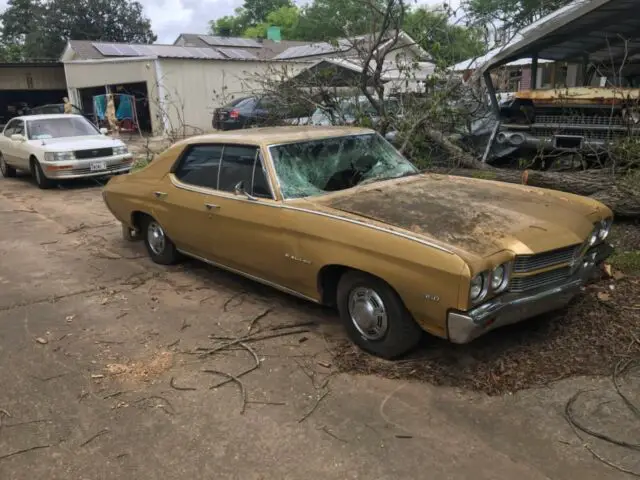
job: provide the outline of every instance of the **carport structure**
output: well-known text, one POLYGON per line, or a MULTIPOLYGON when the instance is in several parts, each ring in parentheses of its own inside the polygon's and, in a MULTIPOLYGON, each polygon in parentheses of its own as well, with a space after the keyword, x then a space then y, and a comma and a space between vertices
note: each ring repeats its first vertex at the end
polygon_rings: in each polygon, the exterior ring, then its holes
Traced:
POLYGON ((490 75, 491 70, 518 59, 532 58, 532 86, 536 85, 538 59, 582 63, 582 84, 587 85, 591 74, 603 72, 620 74, 622 65, 628 71, 640 63, 640 16, 637 11, 640 6, 638 0, 582 0, 570 4, 542 18, 522 30, 505 46, 498 49, 480 68, 488 88, 494 109, 498 110, 498 103, 490 75))

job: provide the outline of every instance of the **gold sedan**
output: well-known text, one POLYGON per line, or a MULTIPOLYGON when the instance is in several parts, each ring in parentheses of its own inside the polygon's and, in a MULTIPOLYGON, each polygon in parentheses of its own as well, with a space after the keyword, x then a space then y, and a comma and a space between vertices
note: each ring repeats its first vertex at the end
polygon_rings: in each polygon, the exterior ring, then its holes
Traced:
POLYGON ((612 250, 605 242, 612 223, 612 212, 598 201, 560 192, 484 180, 422 173, 373 130, 354 128, 286 127, 248 130, 200 136, 175 144, 140 172, 112 178, 103 191, 104 200, 128 239, 144 238, 150 258, 158 264, 173 264, 185 255, 231 271, 311 301, 336 307, 352 340, 366 351, 388 358, 404 354, 418 344, 423 331, 463 344, 497 327, 516 322, 565 306, 580 290, 612 250))

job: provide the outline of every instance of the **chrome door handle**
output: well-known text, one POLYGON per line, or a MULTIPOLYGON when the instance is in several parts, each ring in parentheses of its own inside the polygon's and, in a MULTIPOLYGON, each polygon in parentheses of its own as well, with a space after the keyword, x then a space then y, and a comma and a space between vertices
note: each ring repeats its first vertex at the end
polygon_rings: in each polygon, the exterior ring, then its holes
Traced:
POLYGON ((207 203, 205 203, 205 206, 207 210, 211 210, 220 209, 220 206, 215 204, 207 203))
POLYGON ((157 190, 154 194, 156 198, 163 198, 167 196, 167 193, 158 191, 157 190))

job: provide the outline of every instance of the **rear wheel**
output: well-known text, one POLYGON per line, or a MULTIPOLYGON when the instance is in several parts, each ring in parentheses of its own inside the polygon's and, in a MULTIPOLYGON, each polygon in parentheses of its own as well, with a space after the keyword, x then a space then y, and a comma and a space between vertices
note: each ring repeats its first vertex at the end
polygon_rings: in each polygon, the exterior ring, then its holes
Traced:
POLYGON ((156 263, 164 265, 171 265, 176 263, 182 258, 175 245, 166 234, 163 228, 156 220, 151 217, 146 217, 142 223, 146 247, 150 257, 156 263))
POLYGON ((7 164, 1 152, 0 155, 0 171, 5 178, 12 178, 16 176, 16 169, 7 164))
POLYGON ((37 185, 41 189, 49 189, 55 186, 55 182, 46 177, 37 159, 33 158, 31 160, 31 173, 37 185))
POLYGON ((378 278, 359 272, 349 272, 342 276, 339 282, 337 292, 337 301, 340 314, 349 335, 353 342, 364 350, 377 356, 390 359, 403 355, 416 347, 422 336, 422 330, 416 323, 398 295, 387 283, 378 278))

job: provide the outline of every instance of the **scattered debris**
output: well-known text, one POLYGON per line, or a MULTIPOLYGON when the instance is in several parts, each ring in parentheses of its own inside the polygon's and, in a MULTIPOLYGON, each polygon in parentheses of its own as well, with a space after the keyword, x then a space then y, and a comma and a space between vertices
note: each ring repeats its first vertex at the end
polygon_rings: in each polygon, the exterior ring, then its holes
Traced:
POLYGON ((74 320, 75 316, 76 315, 67 315, 65 319, 67 323, 71 323, 74 320))
POLYGON ((102 374, 92 374, 91 377, 91 379, 102 379, 106 376, 102 374))
POLYGON ((318 429, 321 430, 333 438, 339 441, 344 443, 348 443, 348 441, 344 439, 339 437, 330 431, 326 426, 323 426, 318 429))
POLYGON ((183 331, 191 326, 187 321, 188 320, 184 319, 180 328, 180 331, 183 331))
POLYGON ((231 303, 235 301, 235 300, 239 300, 233 305, 233 309, 241 305, 244 301, 246 293, 245 291, 242 291, 237 293, 232 296, 224 303, 223 308, 223 312, 227 312, 231 303))
POLYGON ((40 344, 44 345, 48 344, 48 340, 45 338, 41 337, 37 337, 36 339, 35 337, 35 341, 40 344))
POLYGON ((248 333, 251 333, 251 331, 256 325, 260 320, 264 318, 272 312, 272 308, 268 308, 263 311, 263 312, 259 314, 254 318, 252 319, 248 328, 248 333))

